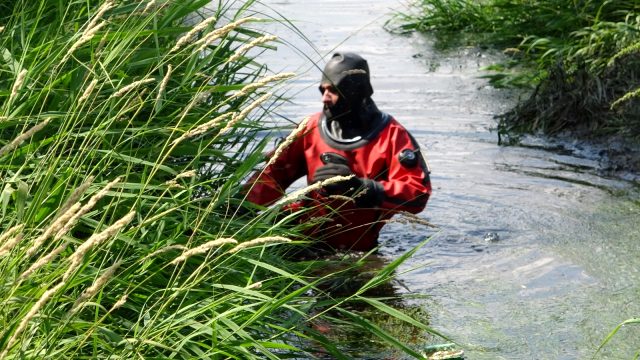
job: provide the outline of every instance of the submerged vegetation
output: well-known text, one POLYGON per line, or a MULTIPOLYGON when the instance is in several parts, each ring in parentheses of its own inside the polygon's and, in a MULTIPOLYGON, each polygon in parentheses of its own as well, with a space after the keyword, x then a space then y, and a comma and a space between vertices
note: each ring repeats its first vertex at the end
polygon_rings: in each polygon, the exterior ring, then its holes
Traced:
POLYGON ((443 47, 445 42, 458 45, 461 40, 473 45, 500 48, 509 59, 488 68, 492 73, 486 76, 497 86, 529 87, 533 89, 531 96, 500 118, 499 130, 502 135, 541 131, 551 135, 565 130, 578 131, 585 135, 617 134, 636 141, 640 140, 640 10, 640 4, 634 0, 582 0, 578 1, 528 0, 418 0, 413 3, 414 12, 397 16, 398 29, 402 31, 418 31, 434 33, 443 47))
POLYGON ((274 47, 278 39, 253 27, 260 20, 249 11, 253 2, 167 1, 77 1, 63 2, 18 0, 0 5, 0 213, 0 358, 257 358, 310 357, 314 354, 348 358, 339 340, 331 339, 318 329, 317 322, 337 318, 414 357, 422 355, 349 307, 353 302, 364 303, 426 334, 433 331, 378 299, 364 297, 365 292, 387 281, 411 252, 391 263, 349 295, 330 297, 316 285, 336 275, 308 276, 315 263, 287 262, 283 257, 299 229, 283 226, 291 216, 282 218, 275 207, 253 214, 242 201, 242 182, 263 159, 265 120, 278 101, 276 86, 294 74, 272 74, 256 60, 256 54, 274 47))

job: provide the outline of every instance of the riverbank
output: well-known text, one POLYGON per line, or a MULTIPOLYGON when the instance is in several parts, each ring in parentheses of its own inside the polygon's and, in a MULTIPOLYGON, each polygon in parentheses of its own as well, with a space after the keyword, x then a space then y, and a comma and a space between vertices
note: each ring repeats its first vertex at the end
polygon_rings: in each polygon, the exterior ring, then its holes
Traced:
POLYGON ((559 3, 547 0, 525 1, 492 0, 481 4, 458 0, 415 0, 406 12, 397 13, 396 19, 387 26, 397 31, 418 31, 432 34, 437 40, 439 47, 445 48, 464 44, 496 49, 504 53, 504 58, 486 67, 483 75, 495 86, 531 89, 515 107, 499 115, 498 131, 503 136, 512 140, 525 133, 544 134, 573 142, 573 137, 600 149, 604 169, 611 172, 624 171, 638 173, 638 163, 635 159, 640 145, 640 103, 639 94, 640 74, 637 70, 640 66, 640 7, 634 2, 591 1, 584 3, 559 3))
MULTIPOLYGON (((640 145, 630 141, 620 136, 606 136, 594 138, 588 133, 577 131, 565 131, 553 136, 549 136, 541 133, 530 135, 518 135, 518 140, 507 146, 517 146, 526 148, 541 149, 554 153, 571 155, 576 158, 583 159, 583 168, 598 176, 623 180, 640 186, 640 145)), ((503 137, 503 141, 509 141, 508 137, 503 137)))

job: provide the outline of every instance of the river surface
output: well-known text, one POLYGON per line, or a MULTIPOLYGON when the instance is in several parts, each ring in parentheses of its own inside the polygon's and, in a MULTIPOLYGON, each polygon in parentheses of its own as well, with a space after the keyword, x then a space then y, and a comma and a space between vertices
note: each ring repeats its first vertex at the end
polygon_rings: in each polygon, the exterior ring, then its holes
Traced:
MULTIPOLYGON (((433 195, 426 210, 420 216, 438 226, 439 230, 389 223, 381 234, 383 256, 393 258, 431 236, 431 240, 402 269, 419 268, 399 275, 408 292, 429 295, 418 303, 430 314, 432 327, 452 338, 464 349, 467 359, 590 359, 609 331, 626 319, 640 316, 639 202, 634 184, 626 180, 599 176, 598 152, 567 142, 565 147, 576 151, 561 151, 547 140, 532 138, 526 147, 498 147, 493 116, 509 108, 516 96, 488 87, 480 69, 499 57, 469 47, 442 52, 435 50, 432 41, 419 35, 401 36, 388 33, 382 28, 392 9, 402 9, 402 2, 378 0, 265 0, 261 6, 265 14, 285 16, 307 37, 307 41, 281 24, 266 25, 269 30, 280 36, 284 43, 275 51, 267 51, 259 58, 274 72, 293 71, 299 74, 286 94, 292 102, 277 110, 277 118, 299 122, 304 116, 320 110, 319 70, 334 49, 358 52, 369 60, 375 99, 380 109, 393 115, 411 131, 422 146, 432 170, 433 195)), ((640 325, 625 327, 596 358, 630 359, 640 347, 640 325)))

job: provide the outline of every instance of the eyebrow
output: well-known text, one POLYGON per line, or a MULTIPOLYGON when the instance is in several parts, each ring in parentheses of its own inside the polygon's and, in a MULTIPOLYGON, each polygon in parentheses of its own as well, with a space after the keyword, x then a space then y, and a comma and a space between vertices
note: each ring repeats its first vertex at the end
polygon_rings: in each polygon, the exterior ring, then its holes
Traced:
POLYGON ((331 91, 336 91, 336 87, 330 84, 321 84, 319 87, 320 89, 325 90, 327 89, 331 91))

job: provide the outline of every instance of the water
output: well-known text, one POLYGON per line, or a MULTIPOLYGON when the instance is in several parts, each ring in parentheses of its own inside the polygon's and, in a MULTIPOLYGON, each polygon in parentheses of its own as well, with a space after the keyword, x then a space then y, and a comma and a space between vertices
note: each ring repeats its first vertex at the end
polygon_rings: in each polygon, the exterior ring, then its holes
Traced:
MULTIPOLYGON (((294 102, 278 110, 278 116, 297 121, 321 108, 317 87, 320 75, 314 63, 322 65, 334 49, 356 51, 369 60, 375 92, 373 97, 381 109, 393 115, 411 131, 423 147, 431 167, 434 193, 422 217, 439 226, 437 232, 420 226, 388 225, 382 232, 382 253, 391 259, 432 235, 431 240, 404 268, 421 268, 399 276, 410 292, 430 295, 419 303, 432 315, 432 326, 462 344, 468 359, 589 359, 611 329, 627 318, 640 317, 640 260, 638 256, 640 210, 632 182, 600 176, 597 150, 559 151, 553 142, 531 137, 526 147, 498 147, 493 116, 510 107, 516 96, 493 89, 480 78, 482 66, 492 63, 496 57, 469 47, 444 53, 435 51, 430 40, 417 35, 397 37, 381 29, 391 8, 402 8, 402 3, 382 0, 268 0, 263 3, 267 13, 274 14, 273 8, 293 22, 310 40, 311 45, 276 23, 267 27, 292 46, 282 45, 260 57, 274 72, 294 71, 300 74, 287 94, 294 102)), ((640 326, 626 326, 596 358, 630 359, 640 347, 640 326)))

